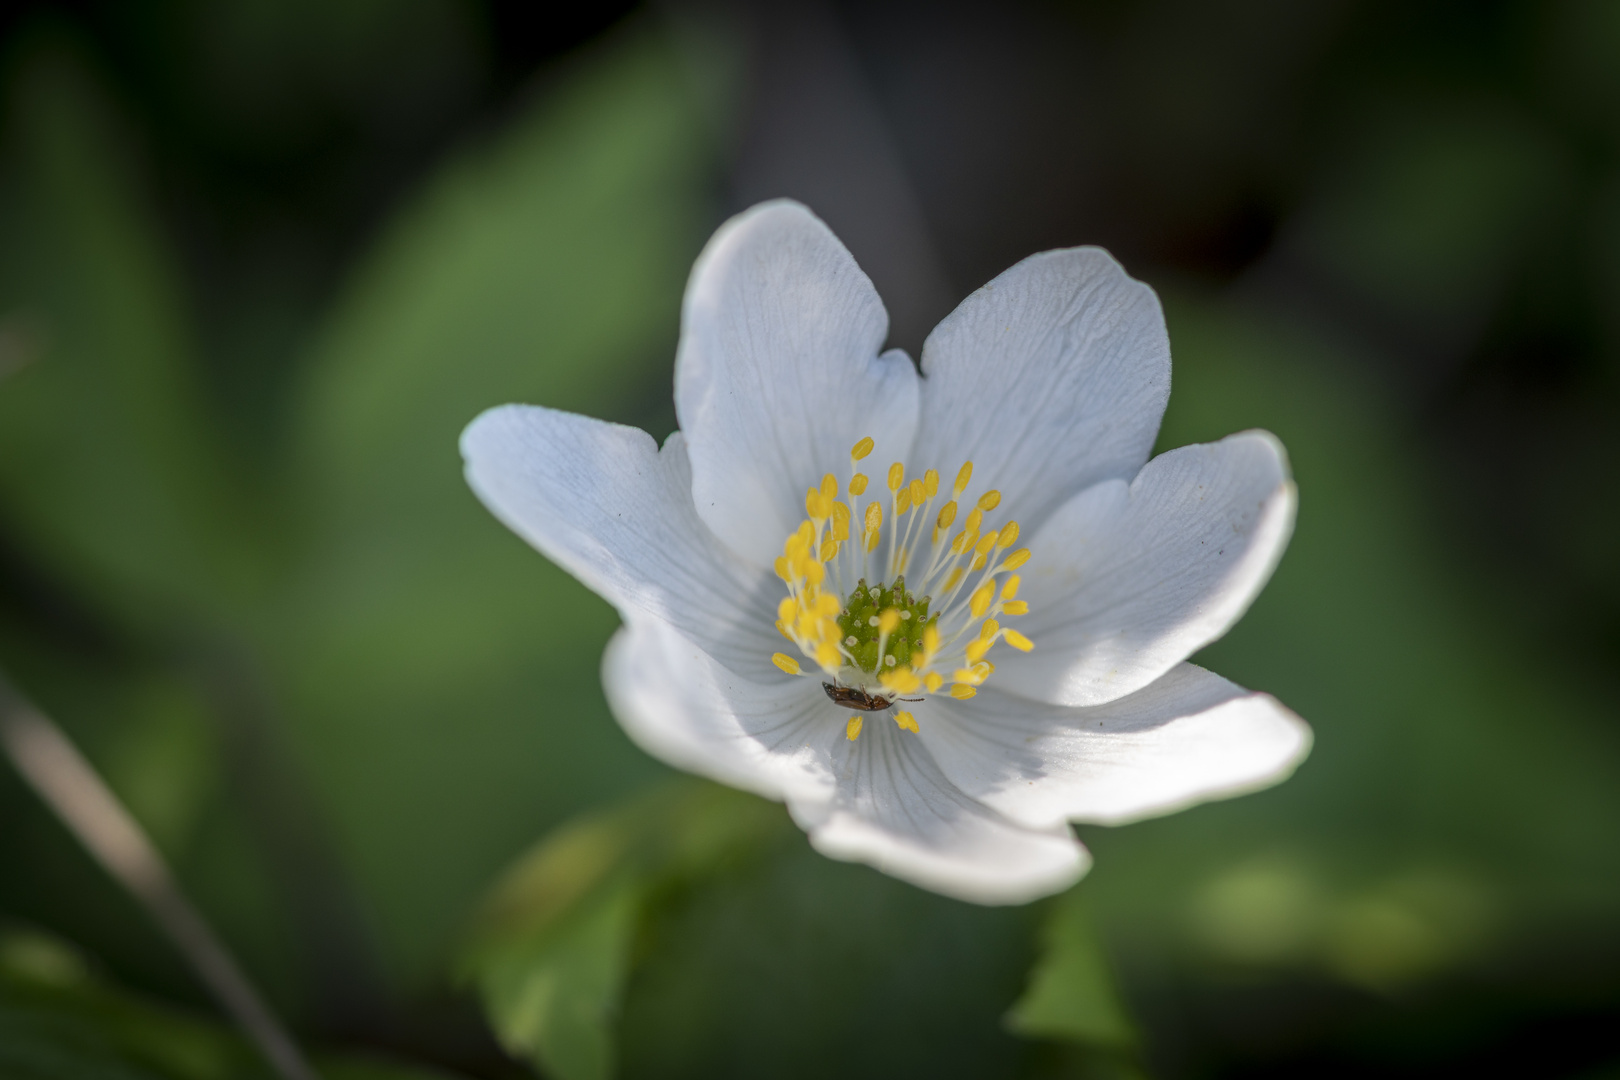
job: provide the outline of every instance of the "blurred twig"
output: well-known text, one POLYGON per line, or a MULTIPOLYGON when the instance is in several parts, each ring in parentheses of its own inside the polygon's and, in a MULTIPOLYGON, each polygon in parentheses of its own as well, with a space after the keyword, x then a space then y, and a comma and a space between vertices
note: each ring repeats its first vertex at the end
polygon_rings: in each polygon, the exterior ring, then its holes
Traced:
POLYGON ((18 694, 0 672, 0 744, 21 775, 111 876, 143 904, 223 1007, 253 1041, 283 1080, 316 1080, 316 1074, 212 930, 180 890, 163 859, 144 832, 86 760, 54 723, 18 694))

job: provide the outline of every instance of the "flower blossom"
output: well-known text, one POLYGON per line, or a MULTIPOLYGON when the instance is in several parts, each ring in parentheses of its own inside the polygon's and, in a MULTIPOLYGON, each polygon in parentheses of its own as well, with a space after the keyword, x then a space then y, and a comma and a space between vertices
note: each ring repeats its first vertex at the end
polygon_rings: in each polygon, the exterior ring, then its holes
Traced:
POLYGON ((618 609, 623 621, 602 662, 608 702, 633 741, 670 764, 782 801, 824 855, 863 862, 928 889, 980 903, 1018 903, 1067 887, 1090 866, 1069 822, 1120 823, 1263 787, 1284 778, 1309 750, 1310 730, 1281 704, 1186 662, 1239 619, 1272 572, 1291 533, 1296 499, 1282 446, 1270 433, 1251 431, 1149 458, 1171 386, 1168 338, 1156 295, 1097 247, 1050 251, 1025 259, 970 296, 927 337, 919 365, 884 345, 889 319, 871 283, 831 231, 802 205, 773 201, 722 225, 695 264, 685 298, 674 382, 679 429, 659 447, 644 431, 540 407, 505 405, 478 416, 461 439, 468 482, 498 518, 618 609))

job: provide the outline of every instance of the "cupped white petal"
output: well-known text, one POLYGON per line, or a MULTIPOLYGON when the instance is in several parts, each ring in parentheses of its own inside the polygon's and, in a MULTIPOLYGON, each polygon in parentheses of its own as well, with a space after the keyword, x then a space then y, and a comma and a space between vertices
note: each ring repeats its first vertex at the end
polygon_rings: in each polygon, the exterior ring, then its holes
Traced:
POLYGON ((631 738, 648 752, 674 766, 774 799, 829 800, 837 788, 829 756, 830 732, 842 729, 816 678, 747 679, 732 672, 661 619, 631 618, 610 642, 603 661, 603 680, 610 707, 631 738))
POLYGON ((1270 576, 1291 534, 1297 497, 1282 446, 1270 433, 1240 433, 1215 443, 1183 447, 1154 458, 1130 484, 1114 479, 1094 486, 1061 507, 1027 543, 1035 555, 1024 572, 1023 596, 1031 597, 1031 610, 1016 626, 1036 644, 1030 653, 997 650, 997 685, 1023 696, 1068 706, 1098 705, 1141 689, 1223 633, 1243 614, 1270 576))
POLYGON ((851 743, 840 734, 832 749, 838 789, 833 799, 788 799, 795 819, 809 832, 814 848, 831 857, 870 864, 883 872, 944 895, 981 904, 1021 903, 1064 889, 1083 875, 1090 865, 1089 855, 1063 823, 1032 828, 1016 823, 966 795, 952 784, 916 735, 899 730, 889 713, 867 715, 861 736, 851 743))
POLYGON ((949 781, 982 803, 1027 826, 1042 827, 1066 820, 1117 824, 1173 811, 1195 803, 1252 791, 1284 780, 1310 750, 1311 731, 1303 721, 1268 695, 1252 693, 1204 669, 1184 662, 1145 688, 1108 704, 1087 708, 1070 708, 1033 702, 987 687, 968 702, 934 697, 918 713, 921 735, 949 781))
POLYGON ((686 292, 676 370, 676 409, 692 458, 694 499, 700 516, 726 544, 762 565, 771 565, 788 533, 804 518, 804 492, 829 472, 847 481, 851 446, 869 435, 878 443, 872 462, 904 461, 915 437, 919 381, 911 361, 899 350, 878 355, 888 330, 888 317, 871 283, 842 244, 820 220, 798 203, 779 201, 760 205, 723 224, 698 259, 686 292))
POLYGON ((1002 490, 1004 510, 1027 528, 1035 527, 1071 496, 1104 479, 1133 477, 1150 454, 1171 387, 1169 343, 1158 299, 1148 286, 1129 277, 1106 251, 1090 247, 1045 252, 1025 259, 964 300, 928 337, 922 355, 922 418, 912 459, 918 467, 952 469, 964 459, 974 461, 976 482, 1002 490))
POLYGON ((511 405, 488 410, 468 426, 461 441, 467 479, 474 492, 499 519, 628 617, 651 614, 672 624, 737 671, 769 670, 768 658, 778 638, 771 622, 781 585, 768 572, 745 563, 719 543, 697 515, 691 499, 691 473, 682 435, 672 435, 660 452, 652 438, 640 430, 539 407, 511 405))

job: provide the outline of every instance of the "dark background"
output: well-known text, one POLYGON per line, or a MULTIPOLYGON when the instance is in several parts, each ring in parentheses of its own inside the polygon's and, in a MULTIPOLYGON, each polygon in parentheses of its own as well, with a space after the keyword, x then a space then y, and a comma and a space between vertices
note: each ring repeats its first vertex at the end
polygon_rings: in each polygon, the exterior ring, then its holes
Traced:
MULTIPOLYGON (((498 527, 460 484, 455 435, 483 407, 523 399, 670 431, 670 369, 683 277, 707 235, 729 213, 778 194, 802 198, 845 239, 890 306, 893 343, 911 351, 963 295, 1027 253, 1077 243, 1104 245, 1164 299, 1177 369, 1162 448, 1264 425, 1289 446, 1301 492, 1299 530, 1273 584, 1242 625, 1201 659, 1227 676, 1277 695, 1316 727, 1314 756, 1279 790, 1120 830, 1082 829, 1098 866, 1076 890, 1144 1037, 1133 1065, 1004 1030, 1052 909, 972 909, 812 855, 796 832, 659 892, 641 917, 616 1037, 624 1075, 1083 1075, 1104 1065, 1178 1076, 1609 1074, 1620 1007, 1620 386, 1620 8, 1603 0, 1508 2, 686 3, 560 9, 434 0, 9 4, 0 29, 0 664, 71 733, 135 812, 279 1009, 315 1045, 365 1049, 478 1076, 513 1075, 453 961, 480 896, 521 851, 572 815, 612 805, 669 775, 628 743, 605 712, 596 667, 614 615, 498 527)), ((0 912, 14 959, 49 941, 107 986, 206 1015, 211 1008, 166 944, 7 771, 0 774, 0 912)))

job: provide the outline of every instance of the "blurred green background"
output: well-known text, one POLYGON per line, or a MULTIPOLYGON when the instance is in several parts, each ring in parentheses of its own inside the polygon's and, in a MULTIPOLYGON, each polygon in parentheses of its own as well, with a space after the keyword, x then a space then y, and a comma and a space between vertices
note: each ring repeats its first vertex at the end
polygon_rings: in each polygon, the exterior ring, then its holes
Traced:
MULTIPOLYGON (((171 860, 187 889, 332 1077, 1220 1076, 1620 1075, 1620 348, 1620 7, 1607 0, 1113 0, 1009 4, 686 1, 573 9, 449 0, 113 0, 7 5, 0 29, 0 665, 74 737, 171 860), (1097 868, 1068 895, 1021 909, 975 909, 815 855, 777 806, 678 778, 633 747, 605 711, 597 669, 615 614, 493 521, 462 484, 455 437, 480 409, 510 400, 543 403, 667 432, 680 292, 693 257, 726 214, 777 194, 806 200, 848 243, 890 304, 893 343, 911 351, 964 294, 1029 252, 1082 242, 1105 245, 1165 300, 1176 365, 1162 448, 1266 426, 1289 446, 1301 493, 1298 534, 1252 614, 1200 660, 1289 704, 1316 728, 1314 754, 1282 788, 1121 829, 1082 828, 1097 868)), ((207 1079, 260 1073, 166 942, 8 769, 0 769, 0 1076, 207 1079)))

